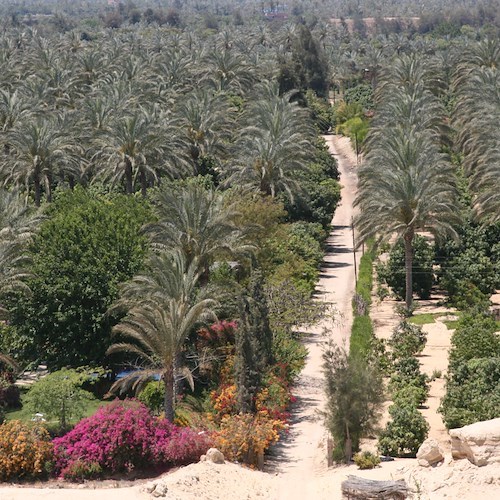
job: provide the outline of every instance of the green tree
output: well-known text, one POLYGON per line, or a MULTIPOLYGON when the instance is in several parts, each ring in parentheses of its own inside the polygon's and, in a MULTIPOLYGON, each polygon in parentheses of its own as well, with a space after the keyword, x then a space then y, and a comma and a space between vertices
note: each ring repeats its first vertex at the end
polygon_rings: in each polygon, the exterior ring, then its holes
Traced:
POLYGON ((394 404, 389 408, 390 420, 380 436, 378 447, 381 454, 395 457, 415 456, 420 446, 426 438, 429 430, 429 425, 421 413, 414 407, 410 405, 402 405, 394 404))
POLYGON ((383 386, 381 377, 378 369, 359 356, 349 356, 346 352, 330 342, 323 356, 323 370, 325 375, 327 400, 326 407, 326 425, 334 439, 337 450, 342 450, 345 460, 349 462, 353 453, 359 450, 360 439, 374 431, 377 423, 383 400, 383 386))
POLYGON ((238 404, 240 412, 249 413, 255 410, 255 396, 260 388, 262 377, 273 360, 272 346, 273 342, 273 337, 269 322, 267 302, 263 287, 263 276, 255 270, 250 282, 247 296, 243 296, 239 324, 236 333, 236 351, 235 366, 238 404))
POLYGON ((282 60, 280 64, 280 74, 278 78, 281 94, 285 93, 291 90, 299 90, 304 92, 308 89, 312 90, 320 97, 328 97, 328 92, 329 72, 328 61, 322 50, 320 45, 307 26, 302 24, 297 27, 296 34, 292 40, 290 57, 282 60))
POLYGON ((490 314, 482 312, 474 312, 472 313, 465 313, 460 319, 456 329, 452 336, 451 341, 452 345, 449 356, 449 368, 452 373, 461 364, 475 358, 500 357, 500 338, 496 333, 498 329, 495 321, 490 314))
POLYGON ((84 414, 88 402, 94 400, 93 395, 89 392, 82 389, 81 385, 89 379, 87 374, 70 369, 63 369, 53 372, 36 382, 30 389, 24 399, 24 405, 25 409, 33 414, 42 413, 46 419, 57 419, 61 430, 67 429, 69 421, 76 418, 81 418, 84 414))
POLYGON ((451 376, 447 379, 445 396, 443 397, 439 411, 443 414, 443 420, 448 428, 457 428, 477 422, 497 418, 500 412, 500 356, 483 358, 473 358, 463 362, 455 367, 451 376))
POLYGON ((11 325, 14 330, 12 350, 16 350, 25 358, 46 360, 51 368, 65 366, 78 366, 102 363, 105 352, 110 343, 110 336, 113 319, 104 314, 118 295, 118 284, 128 279, 142 267, 147 244, 147 239, 139 234, 141 226, 152 218, 149 208, 138 200, 121 196, 103 197, 77 187, 74 192, 65 192, 60 194, 47 212, 47 218, 36 235, 30 248, 32 263, 30 270, 32 275, 26 282, 31 291, 31 295, 19 294, 8 302, 11 314, 11 325))
POLYGON ((114 384, 112 390, 132 385, 137 388, 156 374, 160 375, 165 387, 164 411, 166 417, 171 423, 174 419, 175 399, 175 377, 181 374, 179 359, 185 341, 196 325, 204 321, 217 319, 212 309, 217 305, 214 300, 199 297, 195 298, 195 291, 200 276, 196 261, 189 264, 181 251, 173 253, 154 254, 149 257, 146 274, 137 275, 122 287, 120 298, 114 305, 112 310, 124 310, 128 313, 113 330, 114 334, 125 340, 114 344, 107 350, 108 354, 120 352, 130 353, 144 362, 144 369, 140 374, 134 373, 114 384))
POLYGON ((313 135, 312 123, 305 110, 299 107, 297 103, 290 102, 291 93, 279 96, 277 86, 267 85, 261 87, 261 98, 251 103, 245 115, 246 126, 241 130, 236 146, 237 159, 227 182, 232 185, 236 183, 252 187, 264 194, 274 198, 280 193, 288 197, 293 201, 300 189, 296 173, 306 170, 310 157, 314 152, 312 139, 313 135))
POLYGON ((429 136, 414 129, 407 130, 398 128, 388 129, 385 138, 380 140, 371 148, 359 173, 359 187, 355 205, 361 210, 355 221, 358 232, 358 242, 377 236, 383 240, 395 234, 404 240, 406 284, 405 298, 406 306, 410 310, 413 298, 413 266, 414 242, 417 231, 428 231, 439 237, 447 234, 456 235, 454 225, 459 218, 457 203, 457 194, 452 166, 440 152, 429 136))
POLYGON ((119 185, 124 181, 126 194, 133 194, 137 180, 142 194, 146 196, 147 188, 157 183, 161 173, 167 172, 169 167, 174 171, 177 166, 185 165, 181 151, 180 143, 185 143, 180 138, 176 125, 166 116, 161 116, 157 113, 141 109, 128 116, 115 116, 106 129, 95 138, 94 147, 96 151, 92 159, 97 168, 97 176, 109 181, 114 185, 119 185), (169 136, 168 149, 166 143, 161 139, 165 136, 169 136))

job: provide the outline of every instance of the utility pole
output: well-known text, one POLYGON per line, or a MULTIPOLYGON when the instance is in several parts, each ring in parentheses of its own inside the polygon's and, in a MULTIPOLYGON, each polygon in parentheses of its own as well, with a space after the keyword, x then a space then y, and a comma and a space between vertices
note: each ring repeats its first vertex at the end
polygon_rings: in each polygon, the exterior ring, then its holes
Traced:
POLYGON ((357 272, 356 253, 355 238, 354 231, 354 227, 353 218, 351 218, 352 242, 353 240, 353 254, 354 264, 355 280, 355 284, 357 281, 357 272))

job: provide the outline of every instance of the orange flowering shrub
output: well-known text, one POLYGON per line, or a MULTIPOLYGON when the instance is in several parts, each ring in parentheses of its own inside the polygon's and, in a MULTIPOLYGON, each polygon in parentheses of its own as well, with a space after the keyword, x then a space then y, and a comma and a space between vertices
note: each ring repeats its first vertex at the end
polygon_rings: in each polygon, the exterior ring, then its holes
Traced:
POLYGON ((49 462, 53 460, 53 446, 49 434, 46 429, 40 426, 29 426, 19 421, 15 420, 5 423, 0 426, 0 481, 5 481, 16 478, 37 476, 45 473, 49 462))
POLYGON ((237 388, 235 384, 231 384, 233 385, 224 386, 217 389, 218 390, 211 391, 210 396, 211 403, 219 418, 226 415, 235 414, 237 411, 237 388))
POLYGON ((253 466, 257 465, 259 461, 259 457, 263 457, 264 453, 269 446, 275 443, 279 440, 279 432, 285 427, 282 421, 269 418, 267 414, 258 413, 255 415, 249 414, 227 415, 222 417, 219 431, 215 435, 215 446, 223 452, 227 460, 232 461, 239 461, 253 466))

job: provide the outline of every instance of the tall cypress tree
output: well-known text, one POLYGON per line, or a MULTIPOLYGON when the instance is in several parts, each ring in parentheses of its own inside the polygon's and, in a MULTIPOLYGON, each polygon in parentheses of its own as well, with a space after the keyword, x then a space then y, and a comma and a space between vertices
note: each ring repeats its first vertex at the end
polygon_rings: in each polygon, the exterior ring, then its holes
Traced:
POLYGON ((242 297, 241 306, 240 324, 236 334, 236 361, 235 365, 236 375, 238 405, 241 412, 247 413, 255 410, 255 396, 261 386, 262 375, 272 361, 272 334, 269 323, 267 302, 263 290, 263 279, 261 273, 257 271, 253 275, 246 295, 242 297))

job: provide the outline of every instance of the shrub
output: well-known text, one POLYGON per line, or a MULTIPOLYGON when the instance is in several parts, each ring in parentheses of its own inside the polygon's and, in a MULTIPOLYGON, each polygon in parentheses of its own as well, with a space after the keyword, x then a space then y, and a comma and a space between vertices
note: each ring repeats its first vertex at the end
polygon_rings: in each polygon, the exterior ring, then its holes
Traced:
POLYGON ((476 422, 495 418, 500 415, 500 357, 490 358, 472 359, 457 365, 447 381, 446 388, 446 394, 442 400, 440 410, 447 428, 456 428, 476 422))
POLYGON ((265 415, 239 414, 237 415, 227 415, 222 418, 220 428, 215 437, 215 444, 224 454, 229 461, 239 461, 253 466, 257 465, 268 448, 279 440, 279 432, 285 427, 282 421, 273 419, 265 415))
POLYGON ((406 405, 398 405, 394 404, 389 408, 389 412, 392 418, 382 432, 379 439, 378 447, 381 454, 386 455, 399 457, 408 456, 415 456, 420 446, 427 437, 429 426, 422 414, 414 407, 406 405))
POLYGON ((74 478, 76 472, 81 471, 83 475, 97 470, 97 463, 104 473, 126 471, 138 468, 188 463, 199 458, 210 446, 210 435, 200 435, 193 430, 185 428, 180 429, 166 420, 155 418, 142 403, 131 400, 116 401, 105 407, 100 408, 94 415, 79 422, 74 429, 64 436, 54 440, 55 460, 55 472, 64 478, 74 478))
POLYGON ((359 356, 363 358, 367 358, 371 352, 373 336, 373 327, 371 319, 369 316, 357 316, 354 318, 350 340, 350 352, 351 356, 359 356))
POLYGON ((490 314, 483 313, 474 313, 470 314, 464 314, 460 319, 451 340, 452 346, 450 353, 450 371, 453 371, 457 366, 474 358, 479 358, 500 357, 500 337, 495 333, 497 329, 496 323, 490 314))
POLYGON ((144 404, 152 413, 156 415, 160 415, 164 408, 165 386, 161 381, 153 381, 148 382, 138 396, 138 400, 144 404))
POLYGON ((30 478, 42 476, 47 472, 48 465, 53 458, 53 447, 48 432, 42 427, 36 425, 32 427, 22 423, 22 422, 15 420, 0 425, 0 481, 5 481, 27 477, 30 478))
POLYGON ((25 398, 25 408, 33 414, 38 413, 43 413, 46 419, 58 419, 61 430, 67 427, 68 421, 72 418, 81 418, 89 401, 94 399, 93 395, 89 392, 81 389, 81 385, 88 379, 88 375, 69 369, 61 369, 46 376, 35 383, 30 389, 25 398))
POLYGON ((101 465, 95 461, 91 461, 79 460, 77 459, 66 467, 64 471, 64 478, 68 480, 76 482, 85 480, 96 479, 102 476, 103 472, 101 465))
POLYGON ((427 335, 423 330, 421 326, 412 324, 405 320, 402 320, 394 330, 389 342, 392 349, 393 354, 395 358, 404 358, 417 355, 421 353, 425 346, 427 335))
POLYGON ((363 110, 371 110, 374 108, 373 95, 373 90, 372 86, 368 84, 362 83, 354 87, 347 89, 344 94, 344 101, 348 104, 357 103, 362 106, 363 110))
POLYGON ((403 384, 405 385, 396 386, 392 394, 392 399, 395 404, 402 406, 409 406, 417 408, 423 404, 426 400, 428 396, 428 392, 427 388, 418 385, 408 384, 403 384))
MULTIPOLYGON (((413 268, 413 290, 421 299, 429 299, 433 282, 433 270, 434 248, 428 243, 424 237, 416 235, 414 241, 413 268)), ((379 265, 377 271, 380 280, 388 285, 399 299, 405 298, 406 277, 405 270, 405 259, 404 244, 402 238, 391 248, 389 259, 386 264, 379 265)))
POLYGON ((369 306, 371 303, 371 294, 373 283, 373 252, 367 250, 363 255, 360 260, 358 279, 356 285, 356 293, 361 296, 365 303, 369 306))
POLYGON ((276 362, 286 367, 287 373, 286 375, 288 380, 292 380, 299 375, 305 364, 305 360, 307 356, 307 350, 303 343, 295 337, 293 333, 289 333, 282 330, 279 330, 275 332, 272 348, 273 356, 276 362))
POLYGON ((380 462, 380 458, 376 455, 368 451, 355 454, 353 458, 355 463, 361 470, 372 469, 376 467, 380 462))

